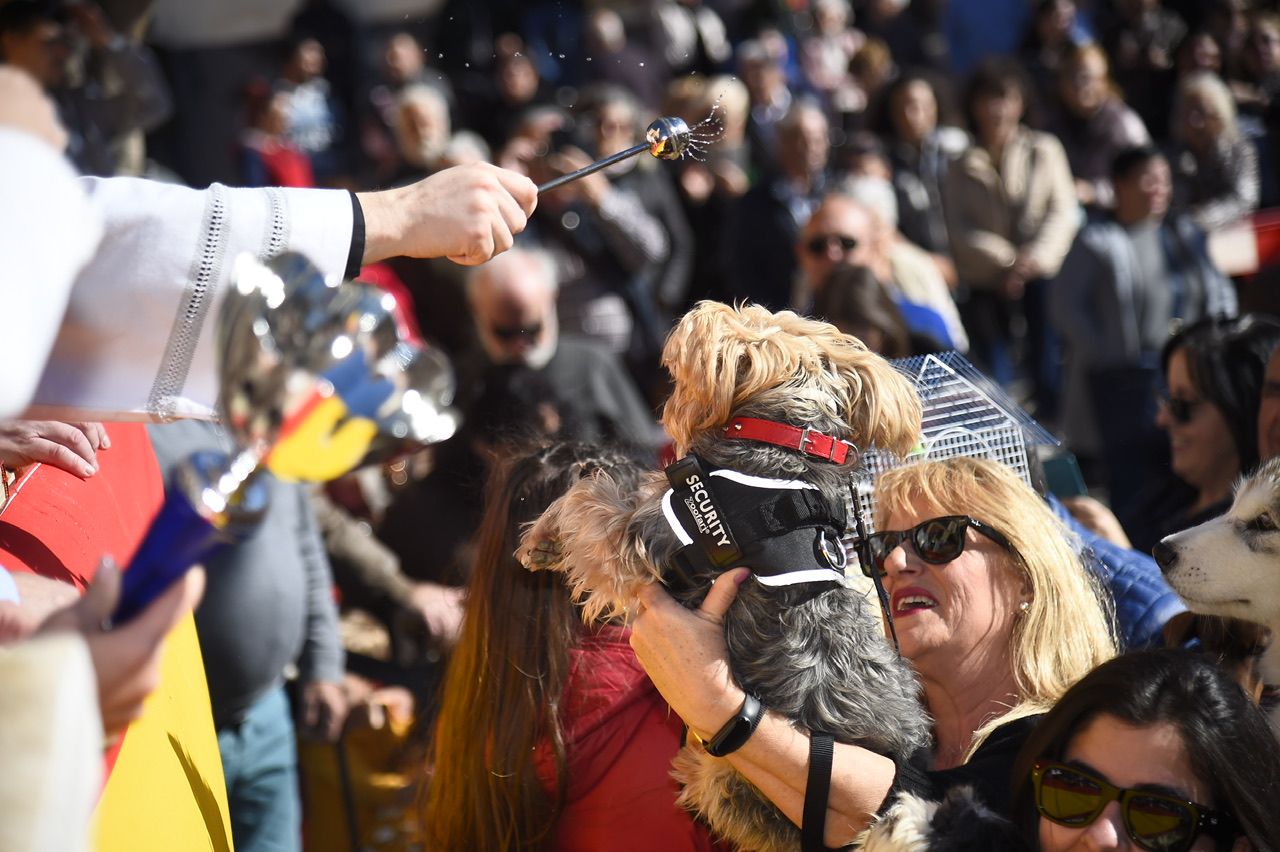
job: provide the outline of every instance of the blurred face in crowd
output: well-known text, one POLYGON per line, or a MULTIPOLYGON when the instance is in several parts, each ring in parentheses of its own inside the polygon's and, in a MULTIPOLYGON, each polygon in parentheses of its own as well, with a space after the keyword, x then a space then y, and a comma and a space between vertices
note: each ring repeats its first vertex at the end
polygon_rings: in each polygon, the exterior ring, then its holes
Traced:
POLYGON ((398 110, 395 130, 401 155, 410 164, 419 167, 430 166, 439 159, 448 143, 451 130, 447 108, 442 97, 425 94, 409 98, 402 102, 398 110))
POLYGON ((937 102, 931 87, 923 81, 917 80, 906 85, 895 93, 891 115, 895 130, 902 139, 912 144, 918 145, 936 128, 938 120, 938 111, 937 102))
POLYGON ((1066 40, 1076 15, 1076 6, 1072 0, 1057 0, 1038 13, 1036 20, 1036 29, 1042 45, 1055 45, 1060 44, 1066 40))
POLYGON ((1275 18, 1266 17, 1255 20, 1250 29, 1245 50, 1245 60, 1250 70, 1256 78, 1261 78, 1280 69, 1280 23, 1275 18))
POLYGON ((68 34, 62 24, 52 19, 38 21, 28 32, 7 32, 0 41, 0 55, 5 63, 23 69, 38 81, 46 89, 55 88, 63 83, 70 51, 68 34))
POLYGON ((538 73, 531 60, 519 50, 505 56, 500 56, 496 68, 497 86, 505 101, 510 104, 525 104, 535 96, 539 83, 538 73))
POLYGON ((597 9, 588 16, 584 31, 584 36, 588 50, 597 55, 606 55, 614 53, 625 47, 626 37, 623 21, 617 13, 610 9, 597 9))
MULTIPOLYGON (((1018 603, 1031 594, 1010 563, 1009 553, 998 544, 972 528, 967 530, 963 551, 948 563, 937 565, 923 561, 911 543, 905 541, 887 555, 883 585, 890 598, 894 626, 903 656, 927 679, 947 680, 961 661, 1010 651, 1018 603)), ((884 531, 905 531, 929 519, 957 513, 911 504, 893 508, 884 531)))
POLYGON ((1172 190, 1171 174, 1167 160, 1161 156, 1150 158, 1143 166, 1115 183, 1116 216, 1123 224, 1128 224, 1162 218, 1168 211, 1172 190))
POLYGON ((1182 74, 1200 70, 1220 73, 1222 65, 1221 49, 1215 39, 1209 33, 1199 33, 1191 37, 1178 53, 1177 60, 1178 69, 1182 74))
POLYGON ((1225 130, 1225 122, 1213 101, 1206 93, 1194 91, 1187 94, 1183 107, 1181 126, 1182 136, 1190 147, 1197 150, 1209 150, 1225 130))
POLYGON ((1022 117, 1024 105, 1021 93, 1016 85, 1009 85, 1004 91, 983 93, 975 98, 973 106, 974 117, 978 136, 983 145, 990 148, 1002 148, 1012 136, 1022 117))
POLYGON ((1280 456, 1280 350, 1276 350, 1269 360, 1265 374, 1258 417, 1259 455, 1260 459, 1267 459, 1280 456))
POLYGON ((1169 399, 1175 401, 1174 405, 1162 404, 1158 409, 1156 423, 1169 435, 1172 471, 1181 479, 1199 490, 1216 489, 1224 480, 1230 482, 1239 474, 1241 461, 1225 417, 1219 408, 1205 398, 1192 381, 1185 352, 1180 349, 1174 351, 1169 360, 1166 380, 1169 399), (1174 416, 1171 408, 1182 408, 1184 403, 1186 407, 1185 423, 1174 416))
POLYGON ((871 215, 853 200, 833 195, 822 202, 801 231, 797 249, 798 266, 805 281, 815 287, 826 280, 833 268, 839 264, 872 266, 875 259, 874 245, 875 237, 871 215))
POLYGON ((1133 22, 1139 22, 1148 13, 1158 7, 1159 0, 1118 0, 1117 5, 1118 10, 1124 19, 1133 22))
POLYGON ((290 59, 285 75, 297 82, 304 82, 319 77, 324 73, 326 61, 325 53, 322 46, 317 40, 308 38, 304 40, 297 45, 290 59))
POLYGON ((1060 91, 1066 106, 1074 113, 1083 117, 1089 117, 1095 114, 1107 101, 1109 94, 1108 69, 1104 58, 1098 50, 1088 50, 1064 69, 1060 91))
POLYGON ((767 58, 749 60, 742 63, 742 81, 747 87, 752 104, 772 104, 786 84, 785 74, 781 65, 767 58))
POLYGON ((778 160, 783 173, 790 177, 810 178, 823 171, 827 165, 830 149, 827 120, 819 109, 803 107, 789 126, 779 127, 778 146, 778 160))
POLYGON ((397 33, 388 40, 384 54, 384 64, 388 78, 396 85, 401 85, 417 77, 425 67, 422 48, 415 38, 407 33, 397 33))
POLYGON ((492 260, 476 271, 469 291, 473 315, 481 343, 491 361, 496 364, 521 364, 537 368, 545 365, 554 353, 558 335, 555 306, 555 284, 548 279, 548 271, 535 255, 519 251, 511 251, 492 260))
POLYGON ((627 104, 620 102, 605 103, 598 111, 595 140, 597 156, 602 157, 632 146, 637 142, 636 118, 634 112, 627 104))
POLYGON ((1246 13, 1247 9, 1245 0, 1221 0, 1212 4, 1206 20, 1208 28, 1227 49, 1233 56, 1243 46, 1248 24, 1246 13))
POLYGON ((816 31, 824 35, 837 35, 843 32, 848 24, 850 11, 847 0, 820 0, 814 3, 813 12, 816 31))
MULTIPOLYGON (((1210 786, 1196 771, 1183 738, 1177 727, 1168 721, 1136 726, 1106 712, 1095 717, 1074 735, 1064 751, 1062 761, 1123 789, 1146 789, 1211 808, 1217 807, 1210 786)), ((1120 802, 1111 800, 1091 823, 1078 827, 1062 826, 1044 818, 1039 821, 1039 848, 1045 852, 1134 848, 1122 817, 1120 802)), ((1201 833, 1190 845, 1189 852, 1209 852, 1219 848, 1211 836, 1201 833)))

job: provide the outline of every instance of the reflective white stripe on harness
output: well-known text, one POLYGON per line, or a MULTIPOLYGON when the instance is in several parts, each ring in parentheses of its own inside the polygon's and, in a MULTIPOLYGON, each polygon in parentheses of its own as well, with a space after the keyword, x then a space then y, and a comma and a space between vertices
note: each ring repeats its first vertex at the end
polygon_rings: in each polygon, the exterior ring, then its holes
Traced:
POLYGON ((809 569, 801 571, 791 572, 778 575, 758 575, 753 573, 753 577, 757 582, 770 587, 786 586, 811 582, 840 582, 843 577, 833 569, 809 569))
POLYGON ((776 489, 800 490, 804 489, 817 490, 816 486, 802 481, 773 479, 741 473, 733 470, 725 469, 717 469, 710 472, 709 476, 722 477, 749 487, 776 489))
POLYGON ((672 507, 671 502, 674 490, 669 488, 663 497, 662 506, 664 516, 672 530, 680 541, 682 545, 687 546, 693 544, 693 539, 679 522, 672 507))

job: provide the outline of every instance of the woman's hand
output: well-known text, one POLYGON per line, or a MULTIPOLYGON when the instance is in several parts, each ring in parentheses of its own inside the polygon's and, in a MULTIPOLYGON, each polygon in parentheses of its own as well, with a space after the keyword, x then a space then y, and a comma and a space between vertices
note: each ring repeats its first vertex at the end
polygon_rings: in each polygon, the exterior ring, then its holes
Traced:
POLYGON ((739 585, 750 577, 749 569, 741 568, 723 573, 715 582, 698 610, 688 610, 678 603, 658 584, 647 586, 639 594, 641 610, 633 624, 630 642, 640 662, 663 697, 694 732, 704 739, 709 739, 737 710, 745 698, 742 690, 732 679, 723 629, 723 617, 736 596, 739 585))
POLYGON ((1062 498, 1062 503, 1076 520, 1087 529, 1112 543, 1124 548, 1132 549, 1131 543, 1118 519, 1110 509, 1094 498, 1082 495, 1074 497, 1062 498))

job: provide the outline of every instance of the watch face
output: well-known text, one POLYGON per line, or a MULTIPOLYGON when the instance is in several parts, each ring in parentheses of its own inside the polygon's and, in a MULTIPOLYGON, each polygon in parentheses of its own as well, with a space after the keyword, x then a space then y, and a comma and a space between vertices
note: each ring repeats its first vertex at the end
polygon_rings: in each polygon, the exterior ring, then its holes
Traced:
POLYGON ((818 556, 828 564, 833 569, 842 573, 847 565, 847 555, 843 543, 840 539, 829 536, 826 530, 819 529, 815 546, 818 556))

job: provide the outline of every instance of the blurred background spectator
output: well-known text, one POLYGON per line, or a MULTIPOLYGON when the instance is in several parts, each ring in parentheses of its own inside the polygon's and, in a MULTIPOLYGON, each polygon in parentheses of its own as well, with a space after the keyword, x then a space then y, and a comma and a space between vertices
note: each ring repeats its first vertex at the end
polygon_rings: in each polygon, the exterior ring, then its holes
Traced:
POLYGON ((51 3, 44 0, 9 0, 0 7, 0 63, 20 68, 36 79, 57 104, 60 121, 68 132, 67 155, 82 173, 105 176, 143 171, 137 131, 153 131, 170 116, 172 107, 169 91, 152 52, 113 29, 100 7, 92 2, 51 3))

